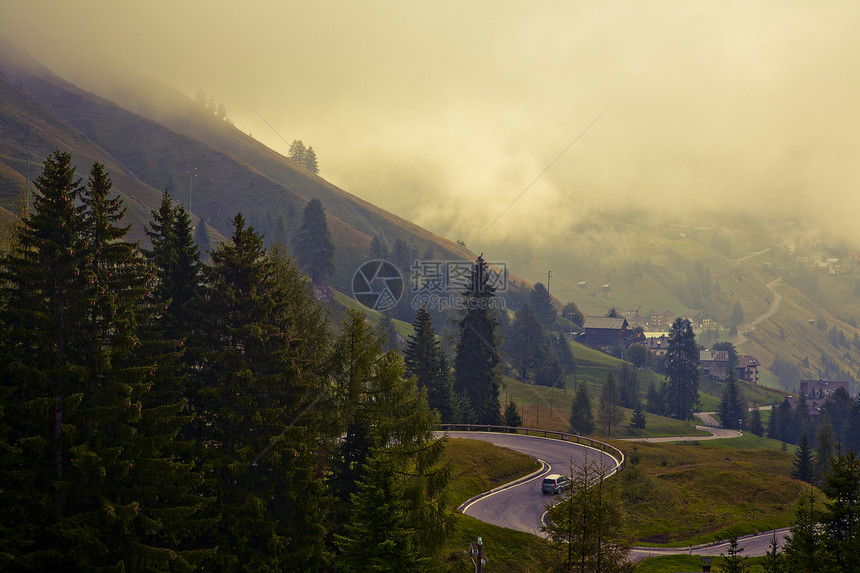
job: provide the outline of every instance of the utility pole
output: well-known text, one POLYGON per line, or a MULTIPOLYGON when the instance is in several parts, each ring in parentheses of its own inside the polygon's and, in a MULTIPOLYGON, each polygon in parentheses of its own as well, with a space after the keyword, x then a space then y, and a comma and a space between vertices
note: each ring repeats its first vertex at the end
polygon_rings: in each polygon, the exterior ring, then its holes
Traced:
POLYGON ((473 556, 477 557, 477 562, 475 559, 471 559, 475 565, 475 571, 478 573, 482 573, 482 566, 486 564, 490 560, 483 557, 482 548, 482 538, 480 535, 477 539, 477 549, 474 548, 471 542, 469 549, 470 559, 473 556))
POLYGON ((197 176, 197 171, 196 167, 191 169, 186 172, 189 174, 189 196, 188 209, 189 216, 191 215, 192 207, 192 183, 193 177, 197 176))

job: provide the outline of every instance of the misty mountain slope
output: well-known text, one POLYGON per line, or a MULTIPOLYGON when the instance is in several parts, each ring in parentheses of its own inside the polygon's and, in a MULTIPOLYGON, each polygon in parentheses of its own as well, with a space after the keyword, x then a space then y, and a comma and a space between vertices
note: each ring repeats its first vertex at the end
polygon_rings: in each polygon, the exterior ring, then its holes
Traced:
POLYGON ((341 190, 260 144, 225 122, 201 114, 187 98, 177 97, 173 117, 183 117, 181 109, 189 111, 185 121, 174 120, 186 133, 178 132, 153 120, 128 111, 110 101, 76 87, 18 54, 17 58, 5 59, 0 54, 0 97, 3 140, 0 159, 8 169, 0 170, 0 192, 7 208, 13 208, 22 190, 25 168, 26 126, 31 124, 30 159, 31 178, 36 179, 41 161, 56 148, 72 152, 80 174, 85 174, 93 160, 103 161, 114 180, 116 190, 128 196, 129 219, 133 226, 132 237, 143 238, 142 227, 149 219, 149 210, 157 207, 163 188, 170 187, 175 198, 190 206, 192 213, 223 234, 230 234, 232 217, 239 211, 259 230, 270 235, 276 220, 283 216, 290 237, 299 226, 303 207, 310 198, 319 198, 327 209, 329 225, 336 245, 338 272, 330 284, 348 293, 353 272, 366 259, 371 238, 377 233, 392 245, 397 238, 403 240, 419 256, 427 251, 444 260, 472 259, 474 255, 460 245, 437 236, 341 190))

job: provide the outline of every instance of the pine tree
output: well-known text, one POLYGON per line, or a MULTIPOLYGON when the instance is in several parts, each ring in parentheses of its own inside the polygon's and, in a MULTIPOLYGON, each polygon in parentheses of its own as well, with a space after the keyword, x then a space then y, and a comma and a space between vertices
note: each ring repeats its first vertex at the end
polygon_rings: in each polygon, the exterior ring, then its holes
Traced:
POLYGON ((815 506, 814 496, 810 488, 809 494, 803 492, 796 506, 795 519, 792 525, 784 547, 783 560, 792 571, 814 571, 827 570, 822 567, 824 561, 824 546, 822 536, 822 529, 819 525, 821 513, 815 506))
POLYGON ((290 145, 289 152, 289 158, 294 161, 298 163, 303 165, 305 160, 306 152, 306 148, 301 140, 293 140, 290 145))
POLYGON ((453 413, 453 386, 449 370, 448 362, 441 347, 440 342, 433 329, 431 316, 423 306, 417 311, 413 326, 413 333, 409 336, 404 353, 404 357, 407 376, 416 378, 418 386, 427 392, 429 406, 439 412, 442 423, 448 423, 452 421, 453 413))
POLYGON ((536 283, 531 291, 529 301, 534 310, 536 316, 541 325, 548 330, 552 330, 558 313, 554 305, 551 297, 546 287, 541 283, 536 283))
POLYGON ((679 317, 675 320, 670 331, 667 352, 665 358, 667 405, 667 414, 671 417, 683 420, 690 419, 698 402, 699 354, 691 324, 688 320, 679 317))
POLYGON ((201 284, 201 268, 199 250, 192 237, 191 220, 183 205, 174 204, 171 194, 165 191, 159 209, 151 212, 152 219, 146 232, 152 244, 151 250, 146 253, 155 273, 155 285, 152 292, 153 303, 163 308, 157 316, 164 339, 176 340, 182 343, 195 328, 195 307, 201 284))
POLYGON ((820 415, 815 452, 815 468, 816 482, 820 483, 830 468, 830 461, 833 454, 833 432, 829 416, 826 411, 820 415))
POLYGON ((321 202, 317 199, 313 199, 307 203, 303 213, 301 226, 293 237, 294 251, 297 263, 310 277, 313 284, 321 284, 324 278, 335 273, 335 248, 327 225, 325 212, 321 202))
POLYGON ((333 485, 340 502, 337 523, 348 523, 356 510, 353 500, 360 490, 361 478, 378 450, 393 463, 394 478, 402 484, 402 498, 390 502, 402 505, 401 527, 408 532, 417 557, 431 557, 439 550, 449 531, 449 514, 445 505, 449 470, 444 461, 444 439, 436 439, 433 433, 439 418, 429 409, 423 392, 419 391, 413 378, 404 378, 404 364, 396 353, 382 353, 379 337, 366 323, 363 314, 350 310, 344 316, 334 348, 334 384, 336 399, 334 407, 341 417, 337 429, 342 437, 334 467, 333 485))
POLYGON ((607 436, 611 436, 611 428, 613 424, 617 424, 621 420, 623 413, 620 403, 620 398, 617 385, 612 372, 610 371, 604 384, 601 390, 600 399, 598 407, 598 419, 600 423, 606 425, 607 429, 607 436))
POLYGON ((362 467, 362 474, 356 485, 356 491, 350 495, 351 510, 342 535, 335 535, 335 544, 341 553, 337 560, 338 571, 361 573, 365 571, 405 571, 422 570, 429 559, 417 551, 406 518, 408 512, 404 482, 397 476, 396 463, 384 450, 373 449, 362 467))
POLYGON ((631 417, 630 425, 633 429, 637 430, 641 430, 645 429, 647 421, 645 413, 641 408, 641 405, 637 402, 635 409, 631 417))
POLYGON ((775 403, 771 405, 770 415, 768 420, 767 437, 771 439, 782 439, 779 433, 778 414, 778 407, 775 403))
POLYGON ((839 449, 831 461, 830 469, 827 473, 821 489, 828 499, 827 508, 821 520, 825 531, 824 549, 830 561, 835 564, 835 571, 860 571, 860 461, 853 451, 843 451, 839 449))
POLYGON ((388 257, 388 250, 386 246, 380 238, 379 235, 374 235, 370 243, 369 260, 386 260, 388 257))
POLYGON ((620 399, 620 405, 627 408, 632 408, 638 404, 640 400, 639 395, 639 383, 637 374, 635 369, 630 367, 625 363, 623 363, 620 371, 618 388, 620 399))
POLYGON ((529 381, 529 372, 541 366, 541 362, 547 352, 547 340, 544 332, 531 305, 526 302, 517 313, 510 329, 510 333, 505 344, 512 366, 518 371, 520 380, 529 381))
POLYGON ((722 573, 747 573, 751 570, 748 561, 748 557, 740 557, 744 549, 738 545, 738 540, 736 536, 730 539, 730 544, 726 555, 720 554, 726 560, 719 570, 722 573))
POLYGON ((735 428, 743 425, 743 421, 746 417, 747 406, 742 394, 739 390, 736 378, 734 372, 730 371, 722 394, 719 409, 719 414, 724 428, 735 428))
POLYGON ((501 420, 499 397, 500 374, 496 368, 500 361, 496 345, 496 321, 491 311, 492 300, 495 295, 495 287, 489 284, 489 278, 486 263, 480 255, 472 267, 467 288, 463 293, 464 299, 463 310, 458 324, 459 330, 454 368, 455 374, 455 389, 467 396, 479 424, 498 424, 501 420))
POLYGON ((763 559, 763 568, 765 573, 784 573, 783 562, 784 561, 783 556, 779 549, 779 544, 776 537, 776 534, 773 534, 767 551, 763 559))
POLYGON ((312 146, 310 146, 306 149, 304 159, 302 163, 305 167, 313 173, 318 175, 319 171, 318 160, 312 146))
POLYGON ((521 427, 523 422, 518 408, 515 402, 511 401, 505 406, 504 417, 504 425, 511 427, 521 427))
POLYGON ((205 223, 201 220, 200 220, 194 230, 194 241, 199 251, 204 259, 208 257, 208 254, 211 248, 211 242, 208 230, 205 223))
POLYGON ((750 417, 749 426, 750 432, 757 436, 761 437, 764 433, 764 429, 761 418, 761 414, 759 408, 754 406, 749 416, 750 417))
POLYGON ((810 483, 815 479, 815 465, 814 454, 809 444, 807 436, 804 432, 801 438, 800 443, 796 450, 794 463, 791 473, 791 477, 797 479, 810 483))
POLYGON ((214 479, 220 518, 217 534, 218 554, 213 567, 255 570, 271 568, 311 569, 326 561, 322 474, 321 459, 334 432, 323 408, 315 406, 325 398, 326 378, 323 366, 328 331, 321 308, 314 301, 308 285, 290 261, 265 255, 262 239, 239 213, 233 220, 234 231, 230 242, 220 244, 212 254, 212 266, 206 269, 206 281, 199 334, 192 342, 197 360, 194 376, 189 383, 191 403, 196 415, 193 430, 199 441, 207 444, 204 461, 214 479))
POLYGON ((271 243, 274 244, 278 244, 282 249, 287 249, 289 245, 287 230, 285 219, 283 212, 279 212, 273 227, 271 243))
POLYGON ((591 403, 586 389, 585 384, 581 384, 577 390, 572 405, 570 418, 569 422, 571 431, 578 434, 587 435, 594 432, 595 426, 591 403))

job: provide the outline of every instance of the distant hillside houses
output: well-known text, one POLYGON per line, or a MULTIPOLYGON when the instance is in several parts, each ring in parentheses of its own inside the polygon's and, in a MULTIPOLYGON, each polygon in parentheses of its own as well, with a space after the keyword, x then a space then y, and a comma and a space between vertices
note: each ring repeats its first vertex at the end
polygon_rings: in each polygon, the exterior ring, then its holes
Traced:
MULTIPOLYGON (((700 352, 700 369, 702 374, 713 379, 720 380, 727 380, 729 371, 729 355, 728 351, 716 351, 706 350, 700 352)), ((758 384, 759 374, 758 369, 761 365, 757 359, 750 355, 739 355, 737 364, 735 370, 736 379, 758 384)))
POLYGON ((800 380, 800 393, 812 399, 826 399, 832 395, 838 388, 842 388, 849 393, 849 381, 834 381, 819 379, 817 380, 800 380))

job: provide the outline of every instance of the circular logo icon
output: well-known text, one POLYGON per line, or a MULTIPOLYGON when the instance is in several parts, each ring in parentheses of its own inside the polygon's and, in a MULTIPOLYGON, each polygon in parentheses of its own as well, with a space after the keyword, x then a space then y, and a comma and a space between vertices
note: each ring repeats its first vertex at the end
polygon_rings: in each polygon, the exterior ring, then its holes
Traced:
POLYGON ((392 308, 398 303, 403 294, 404 288, 404 280, 398 268, 387 261, 381 260, 372 260, 361 265, 354 274, 352 281, 352 289, 354 298, 362 304, 374 310, 383 312, 392 308))

